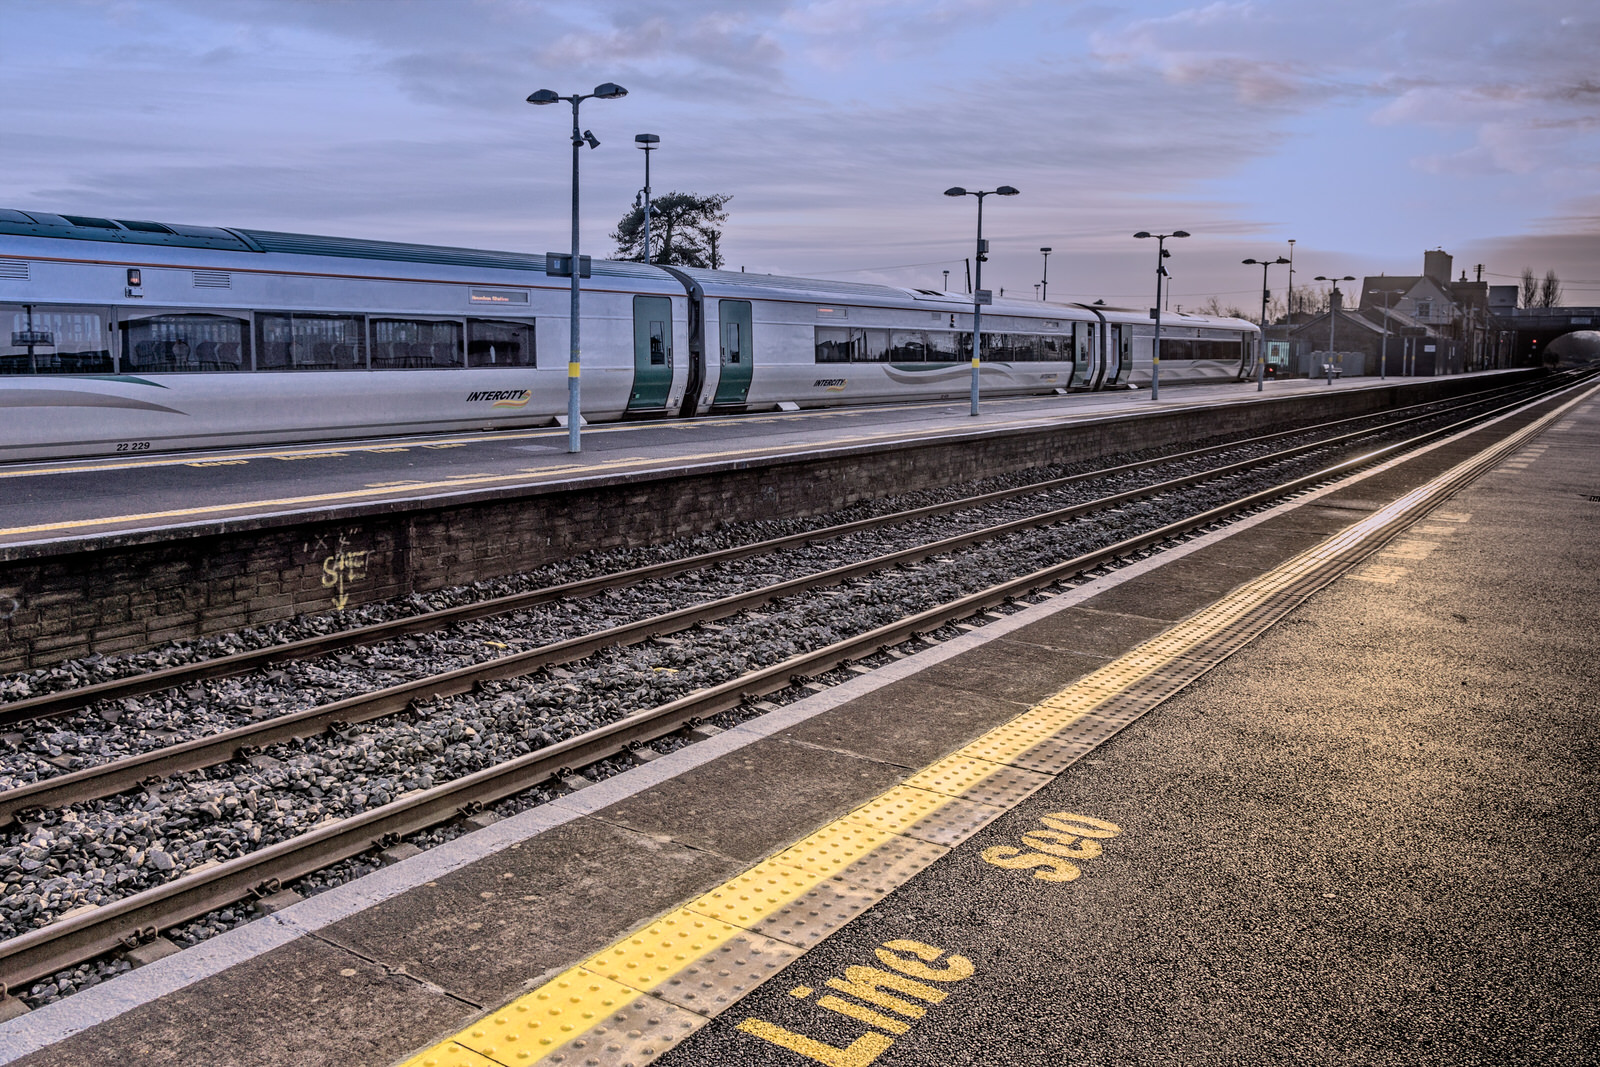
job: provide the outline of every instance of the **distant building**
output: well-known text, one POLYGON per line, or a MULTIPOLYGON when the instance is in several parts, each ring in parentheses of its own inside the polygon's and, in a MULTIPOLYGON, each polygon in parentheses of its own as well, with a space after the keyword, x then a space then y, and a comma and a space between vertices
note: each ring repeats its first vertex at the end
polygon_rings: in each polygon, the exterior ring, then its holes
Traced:
POLYGON ((1429 376, 1512 365, 1512 335, 1496 315, 1516 306, 1517 286, 1492 286, 1465 276, 1452 281, 1453 257, 1440 248, 1424 252, 1423 273, 1412 276, 1371 275, 1363 279, 1354 308, 1347 310, 1345 295, 1336 286, 1331 295, 1332 310, 1271 332, 1290 341, 1292 374, 1321 375, 1323 364, 1333 362, 1344 374, 1376 374, 1388 334, 1389 372, 1429 376), (1334 352, 1327 348, 1331 323, 1334 352))
MULTIPOLYGON (((1386 356, 1389 376, 1428 376, 1462 372, 1460 343, 1437 332, 1432 321, 1397 308, 1401 298, 1390 296, 1394 304, 1386 313, 1380 302, 1376 308, 1344 309, 1344 293, 1336 288, 1331 294, 1331 309, 1288 330, 1291 347, 1291 374, 1316 378, 1324 373, 1323 365, 1332 362, 1340 375, 1378 375, 1386 356)), ((1398 289, 1408 280, 1403 292, 1420 295, 1410 303, 1422 303, 1426 311, 1431 300, 1449 299, 1437 284, 1426 278, 1399 279, 1385 276, 1370 280, 1398 289)))

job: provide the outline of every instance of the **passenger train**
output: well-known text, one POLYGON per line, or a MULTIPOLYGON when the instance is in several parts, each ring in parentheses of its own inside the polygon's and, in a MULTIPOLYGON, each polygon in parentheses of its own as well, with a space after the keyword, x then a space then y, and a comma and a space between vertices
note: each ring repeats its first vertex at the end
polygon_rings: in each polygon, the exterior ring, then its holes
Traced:
MULTIPOLYGON (((566 420, 570 258, 0 209, 0 460, 80 456, 443 431, 549 426, 566 420)), ((970 380, 972 298, 950 292, 595 260, 581 281, 582 404, 586 421, 965 398, 970 380)), ((1091 305, 998 300, 983 312, 980 373, 984 397, 1137 386, 1149 383, 1153 326, 1147 312, 1091 305)), ((1242 319, 1163 315, 1162 381, 1239 378, 1253 367, 1259 331, 1242 319)))

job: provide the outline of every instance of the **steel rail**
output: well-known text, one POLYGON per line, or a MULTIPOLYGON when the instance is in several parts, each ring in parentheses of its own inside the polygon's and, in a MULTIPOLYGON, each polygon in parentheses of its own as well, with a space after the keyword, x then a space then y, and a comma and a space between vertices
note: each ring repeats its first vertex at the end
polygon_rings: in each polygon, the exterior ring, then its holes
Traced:
MULTIPOLYGON (((1421 434, 1077 557, 673 701, 502 764, 318 828, 282 842, 0 942, 0 993, 91 958, 151 938, 158 932, 240 900, 274 891, 282 884, 365 850, 493 803, 559 776, 571 767, 588 764, 677 731, 747 701, 958 620, 1211 525, 1237 513, 1313 487, 1460 428, 1461 423, 1421 434)), ((1498 453, 1479 466, 1472 476, 1498 461, 1498 453)), ((1537 406, 1547 395, 1510 408, 1537 406)), ((1462 421, 1480 422, 1493 413, 1462 421)))
POLYGON ((1270 456, 1247 458, 1217 467, 944 538, 534 648, 320 705, 0 791, 0 827, 26 817, 30 811, 58 808, 114 795, 161 777, 221 764, 269 745, 315 735, 405 711, 415 703, 459 695, 481 683, 524 676, 541 669, 576 661, 609 647, 631 645, 765 605, 784 596, 837 585, 845 581, 1035 528, 1065 522, 1271 464, 1440 415, 1434 412, 1301 445, 1270 456))
MULTIPOLYGON (((0 726, 68 714, 99 701, 134 697, 207 680, 234 676, 261 668, 521 610, 564 599, 579 598, 649 580, 672 577, 716 564, 829 540, 872 529, 983 506, 1084 481, 1164 465, 1272 441, 1437 406, 1438 401, 1399 408, 1391 412, 1355 416, 1038 482, 699 554, 344 630, 53 692, 0 705, 0 726)), ((1527 388, 1521 383, 1478 394, 1423 416, 1440 414, 1527 388)), ((1386 430, 1415 416, 1378 426, 1386 430)))

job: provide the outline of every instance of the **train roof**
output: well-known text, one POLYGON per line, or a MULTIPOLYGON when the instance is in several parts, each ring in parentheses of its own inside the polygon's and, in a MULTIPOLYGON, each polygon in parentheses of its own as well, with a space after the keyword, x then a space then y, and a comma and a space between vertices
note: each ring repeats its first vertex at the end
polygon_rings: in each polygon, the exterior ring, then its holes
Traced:
MULTIPOLYGON (((256 230, 48 213, 0 208, 0 234, 126 244, 197 248, 244 253, 316 256, 402 263, 527 271, 546 276, 546 255, 540 254, 256 230)), ((689 278, 712 295, 792 301, 851 302, 904 307, 934 307, 959 313, 972 305, 969 295, 928 289, 901 288, 880 284, 694 268, 663 268, 638 262, 592 259, 592 275, 672 284, 673 274, 689 278)), ((999 299, 987 307, 988 313, 1032 316, 1054 313, 1066 318, 1101 312, 1121 321, 1145 316, 1143 310, 1070 303, 999 299)), ((1179 314, 1162 316, 1171 325, 1193 324, 1255 330, 1255 324, 1239 319, 1179 314)))
MULTIPOLYGON (((211 227, 0 209, 0 234, 131 244, 202 248, 227 251, 319 256, 394 262, 533 271, 545 274, 546 257, 537 254, 233 228, 211 227)), ((658 268, 637 263, 593 259, 592 272, 602 276, 670 281, 669 276, 658 268)))
MULTIPOLYGON (((863 303, 876 306, 933 307, 958 313, 971 310, 972 298, 967 294, 928 289, 903 288, 878 284, 791 276, 679 267, 672 269, 696 282, 710 295, 793 301, 863 303)), ((1083 308, 1066 304, 998 299, 984 311, 993 314, 1059 315, 1063 317, 1087 317, 1083 308)))

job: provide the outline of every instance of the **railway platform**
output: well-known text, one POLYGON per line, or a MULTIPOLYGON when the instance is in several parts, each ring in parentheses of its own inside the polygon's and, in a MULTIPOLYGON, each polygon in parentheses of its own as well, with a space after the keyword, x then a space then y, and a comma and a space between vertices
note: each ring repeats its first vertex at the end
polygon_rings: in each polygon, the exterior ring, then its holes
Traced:
POLYGON ((581 454, 566 453, 565 430, 551 429, 341 442, 313 446, 0 465, 0 672, 45 667, 74 657, 115 655, 325 612, 342 628, 347 610, 422 593, 490 582, 584 554, 705 535, 730 523, 804 518, 883 497, 1184 443, 1221 434, 1261 433, 1310 422, 1368 415, 1513 385, 1536 372, 1502 371, 1444 378, 1272 383, 1264 393, 1237 381, 1170 389, 1157 404, 1142 390, 989 401, 976 419, 958 402, 591 426, 581 454))
POLYGON ((1580 1063, 1596 1041, 1596 718, 1593 604, 1600 598, 1600 392, 1591 387, 1498 444, 1471 430, 1014 611, 857 678, 299 903, 115 980, 0 1024, 0 1060, 36 1067, 98 1063, 513 1065, 532 1063, 792 1064, 1097 1063, 1580 1063))
POLYGON ((970 417, 965 396, 942 402, 588 425, 583 431, 583 453, 570 454, 563 427, 356 439, 308 445, 257 447, 161 454, 125 454, 92 459, 0 464, 0 558, 159 538, 184 538, 264 524, 303 523, 333 516, 354 519, 373 512, 531 491, 586 489, 654 472, 701 470, 845 450, 854 452, 945 437, 1023 432, 1084 420, 1136 418, 1162 411, 1233 409, 1288 397, 1311 403, 1324 396, 1513 376, 1518 372, 1490 372, 1451 379, 1362 379, 1273 381, 1261 395, 1250 382, 1171 385, 1158 403, 1144 389, 986 400, 978 417, 970 417))

